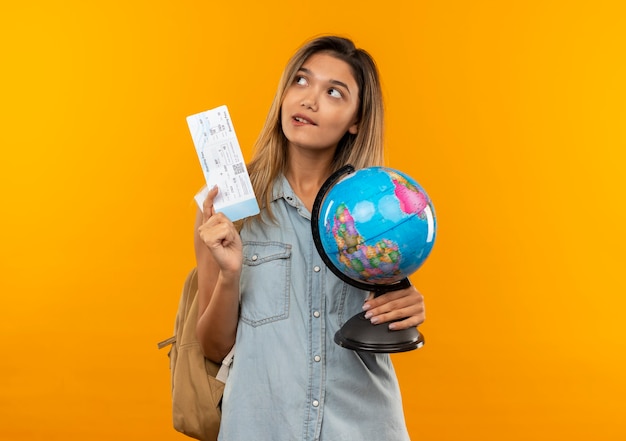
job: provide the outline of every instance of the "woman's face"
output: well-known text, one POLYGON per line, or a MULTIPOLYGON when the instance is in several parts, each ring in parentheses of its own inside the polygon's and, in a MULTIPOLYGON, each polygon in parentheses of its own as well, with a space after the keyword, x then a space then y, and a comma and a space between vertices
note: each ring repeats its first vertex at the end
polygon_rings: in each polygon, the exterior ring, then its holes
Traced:
POLYGON ((346 131, 356 135, 358 129, 357 112, 359 108, 359 90, 351 69, 347 63, 327 53, 317 53, 308 58, 297 73, 293 83, 288 86, 281 108, 281 121, 283 132, 289 142, 290 147, 319 150, 330 149, 334 150, 346 131))

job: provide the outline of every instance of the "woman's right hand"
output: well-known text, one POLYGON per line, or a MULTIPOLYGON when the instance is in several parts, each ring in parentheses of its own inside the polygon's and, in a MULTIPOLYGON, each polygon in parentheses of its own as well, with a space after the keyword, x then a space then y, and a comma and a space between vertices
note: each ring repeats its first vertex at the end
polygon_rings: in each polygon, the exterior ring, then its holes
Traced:
POLYGON ((209 192, 203 204, 202 220, 198 229, 198 233, 202 241, 210 251, 222 273, 240 273, 243 259, 241 238, 234 224, 222 213, 215 212, 214 205, 214 200, 218 193, 218 189, 216 185, 209 192))

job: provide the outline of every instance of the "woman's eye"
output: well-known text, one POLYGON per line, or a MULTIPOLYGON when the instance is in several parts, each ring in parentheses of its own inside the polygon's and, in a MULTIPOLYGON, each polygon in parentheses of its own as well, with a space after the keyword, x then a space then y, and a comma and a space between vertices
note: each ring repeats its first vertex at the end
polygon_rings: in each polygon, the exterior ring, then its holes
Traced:
POLYGON ((341 92, 337 89, 333 88, 331 89, 329 89, 328 94, 333 97, 336 98, 340 98, 343 96, 341 92))
POLYGON ((299 85, 305 85, 307 84, 307 80, 303 77, 301 76, 297 76, 295 79, 295 83, 299 85))

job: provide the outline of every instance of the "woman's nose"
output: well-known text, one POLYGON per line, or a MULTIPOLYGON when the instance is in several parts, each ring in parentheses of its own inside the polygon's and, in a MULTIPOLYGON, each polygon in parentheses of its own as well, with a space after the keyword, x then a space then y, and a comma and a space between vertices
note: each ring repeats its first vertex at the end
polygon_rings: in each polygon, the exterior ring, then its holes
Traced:
POLYGON ((317 111, 318 103, 317 98, 315 94, 313 91, 308 92, 303 98, 301 102, 301 106, 304 107, 311 109, 313 111, 317 111))

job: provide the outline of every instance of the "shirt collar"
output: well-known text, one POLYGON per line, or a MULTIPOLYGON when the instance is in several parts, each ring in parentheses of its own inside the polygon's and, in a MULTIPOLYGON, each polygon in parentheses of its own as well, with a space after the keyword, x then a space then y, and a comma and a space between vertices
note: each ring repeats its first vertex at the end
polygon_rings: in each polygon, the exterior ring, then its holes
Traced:
POLYGON ((280 174, 277 178, 274 183, 271 202, 275 202, 279 199, 285 199, 286 203, 297 209, 300 214, 307 218, 310 218, 310 213, 295 193, 284 175, 280 174))

